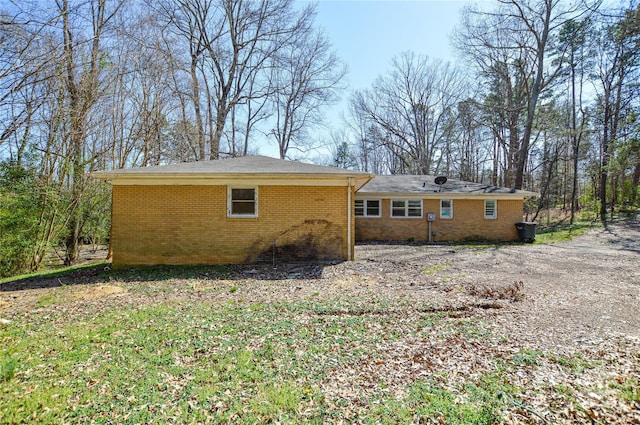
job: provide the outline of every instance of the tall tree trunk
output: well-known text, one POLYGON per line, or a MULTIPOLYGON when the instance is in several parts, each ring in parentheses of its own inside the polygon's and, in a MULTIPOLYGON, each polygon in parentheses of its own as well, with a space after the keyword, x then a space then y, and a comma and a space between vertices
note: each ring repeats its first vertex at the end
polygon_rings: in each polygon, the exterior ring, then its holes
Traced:
POLYGON ((574 50, 572 46, 570 55, 571 75, 571 139, 573 162, 572 188, 570 201, 571 205, 570 220, 570 224, 573 224, 575 219, 575 214, 578 208, 578 183, 579 161, 579 151, 582 135, 582 126, 584 124, 584 120, 579 134, 577 132, 576 89, 575 55, 574 50))
MULTIPOLYGON (((205 137, 201 109, 200 90, 197 72, 197 64, 198 58, 196 53, 192 51, 190 70, 190 74, 192 82, 192 93, 197 133, 198 160, 205 160, 205 137)), ((191 48, 195 50, 195 47, 191 48)))
POLYGON ((78 243, 80 224, 80 210, 79 205, 80 201, 82 176, 83 172, 81 158, 83 138, 83 127, 80 106, 79 91, 74 69, 74 56, 73 35, 70 25, 69 19, 68 0, 62 0, 62 7, 64 48, 66 67, 66 87, 69 98, 70 128, 67 154, 71 161, 71 174, 69 178, 70 186, 70 216, 68 221, 67 230, 65 261, 65 265, 71 265, 76 261, 78 252, 78 243))
POLYGON ((636 162, 632 179, 632 190, 630 199, 630 203, 632 206, 636 204, 637 196, 638 191, 640 182, 640 153, 636 162))
POLYGON ((92 4, 92 13, 93 29, 89 63, 83 67, 85 71, 78 78, 76 70, 73 29, 69 20, 68 0, 62 0, 61 7, 61 15, 63 19, 64 57, 66 69, 66 88, 69 101, 69 119, 68 150, 67 155, 70 161, 70 174, 68 178, 70 186, 70 210, 67 229, 65 264, 70 266, 76 262, 78 255, 78 245, 82 223, 82 210, 81 206, 85 181, 84 170, 85 164, 84 151, 86 132, 86 119, 89 111, 95 102, 98 88, 98 76, 100 64, 100 41, 105 22, 105 14, 106 0, 95 0, 92 4))
MULTIPOLYGON (((607 216, 607 188, 608 176, 609 154, 609 136, 610 114, 610 105, 605 104, 604 111, 604 117, 603 136, 601 150, 600 179, 599 198, 600 196, 600 219, 606 226, 607 216)), ((608 94, 608 89, 605 92, 605 102, 609 103, 607 100, 608 94)))
POLYGON ((518 154, 517 167, 514 187, 517 189, 523 189, 524 173, 529 153, 533 124, 539 96, 543 85, 543 78, 545 70, 544 63, 545 53, 549 32, 549 27, 553 5, 551 1, 545 0, 545 15, 543 21, 543 28, 541 32, 535 34, 537 41, 536 52, 537 60, 535 77, 531 89, 528 101, 528 107, 524 131, 522 140, 518 154))

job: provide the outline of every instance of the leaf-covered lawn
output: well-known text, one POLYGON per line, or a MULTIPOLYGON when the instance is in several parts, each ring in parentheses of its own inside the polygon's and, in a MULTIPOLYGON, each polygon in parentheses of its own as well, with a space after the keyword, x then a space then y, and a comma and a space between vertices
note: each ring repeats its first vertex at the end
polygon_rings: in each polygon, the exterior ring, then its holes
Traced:
MULTIPOLYGON (((415 320, 408 321, 408 311, 387 311, 381 306, 363 311, 357 303, 352 313, 344 302, 307 302, 258 304, 246 302, 214 303, 165 302, 117 306, 95 313, 91 307, 71 315, 68 309, 35 311, 25 323, 13 323, 1 329, 2 362, 15 364, 14 375, 2 381, 2 422, 75 423, 104 423, 229 422, 257 423, 275 420, 290 422, 336 422, 356 419, 367 422, 393 422, 440 416, 461 423, 494 423, 505 403, 499 393, 489 394, 479 384, 490 376, 482 375, 459 388, 459 394, 446 390, 437 377, 423 376, 401 388, 388 389, 384 376, 375 377, 376 363, 382 370, 387 354, 384 349, 388 343, 427 336, 442 319, 441 315, 412 313, 415 320), (370 363, 372 377, 361 378, 362 382, 341 382, 340 373, 351 381, 353 373, 363 363, 370 363), (371 391, 361 391, 360 385, 371 386, 371 391)), ((468 324, 454 322, 438 332, 444 339, 459 332, 469 333, 468 324)), ((499 385, 501 391, 514 392, 508 385, 499 385)), ((58 294, 57 302, 65 304, 65 299, 58 294)))
MULTIPOLYGON (((640 423, 640 340, 622 335, 592 335, 576 348, 550 348, 548 343, 536 345, 514 333, 515 322, 532 327, 520 315, 549 297, 529 290, 520 281, 510 285, 468 284, 470 267, 458 275, 453 262, 415 261, 405 262, 362 261, 326 267, 324 271, 314 267, 273 272, 269 266, 255 270, 212 268, 166 268, 117 272, 97 270, 94 276, 83 270, 73 285, 0 293, 0 382, 0 423, 131 423, 363 423, 506 424, 583 423, 640 423)), ((479 263, 495 254, 491 250, 471 250, 466 256, 479 263)), ((540 327, 541 333, 554 331, 540 327)))

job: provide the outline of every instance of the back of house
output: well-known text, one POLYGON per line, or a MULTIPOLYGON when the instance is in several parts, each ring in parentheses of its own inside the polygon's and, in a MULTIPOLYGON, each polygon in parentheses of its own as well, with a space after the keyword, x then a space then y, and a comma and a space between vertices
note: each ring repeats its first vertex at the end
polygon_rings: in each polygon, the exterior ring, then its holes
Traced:
POLYGON ((472 240, 511 241, 519 240, 515 224, 523 220, 524 198, 538 195, 532 192, 424 175, 380 175, 373 178, 358 191, 355 199, 356 237, 357 241, 425 241, 434 242, 472 240))

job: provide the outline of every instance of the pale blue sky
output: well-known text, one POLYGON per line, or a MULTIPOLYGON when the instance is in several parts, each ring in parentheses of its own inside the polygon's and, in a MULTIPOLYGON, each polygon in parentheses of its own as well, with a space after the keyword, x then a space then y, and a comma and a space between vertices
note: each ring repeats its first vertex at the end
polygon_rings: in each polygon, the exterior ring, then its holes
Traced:
MULTIPOLYGON (((450 45, 450 34, 459 21, 461 8, 470 1, 456 0, 414 0, 410 1, 390 0, 320 0, 317 5, 316 25, 324 29, 341 59, 348 64, 349 69, 347 90, 343 92, 341 102, 326 111, 327 129, 318 129, 313 136, 316 141, 330 142, 330 132, 344 127, 341 115, 347 112, 350 95, 355 90, 370 87, 377 76, 384 73, 389 69, 392 58, 405 51, 411 51, 429 56, 430 58, 454 61, 454 53, 450 45)), ((296 0, 301 6, 310 2, 306 0, 296 0)), ((326 155, 327 151, 322 148, 317 154, 326 155)))
POLYGON ((467 2, 457 0, 385 1, 367 0, 353 1, 331 0, 320 0, 317 7, 317 25, 324 28, 341 58, 349 65, 349 81, 351 88, 359 88, 368 87, 378 75, 386 71, 393 57, 404 51, 409 50, 435 58, 453 61, 453 54, 450 45, 449 36, 460 17, 459 12, 467 2))

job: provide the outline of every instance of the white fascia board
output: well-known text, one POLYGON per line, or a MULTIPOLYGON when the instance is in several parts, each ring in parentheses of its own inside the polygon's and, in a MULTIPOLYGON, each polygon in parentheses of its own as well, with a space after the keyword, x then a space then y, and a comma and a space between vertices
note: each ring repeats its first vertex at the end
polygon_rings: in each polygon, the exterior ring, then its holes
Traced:
POLYGON ((355 200, 378 199, 456 199, 479 200, 489 199, 504 200, 522 200, 526 197, 535 195, 529 195, 525 193, 505 194, 507 193, 489 193, 467 194, 442 192, 434 193, 400 193, 395 192, 391 193, 356 193, 355 200))
MULTIPOLYGON (((145 186, 169 186, 192 185, 214 186, 227 185, 277 186, 349 186, 349 181, 347 176, 235 176, 218 176, 214 177, 192 176, 144 176, 114 175, 107 179, 113 186, 136 186, 140 185, 145 186)), ((98 178, 105 178, 103 175, 98 178)))

